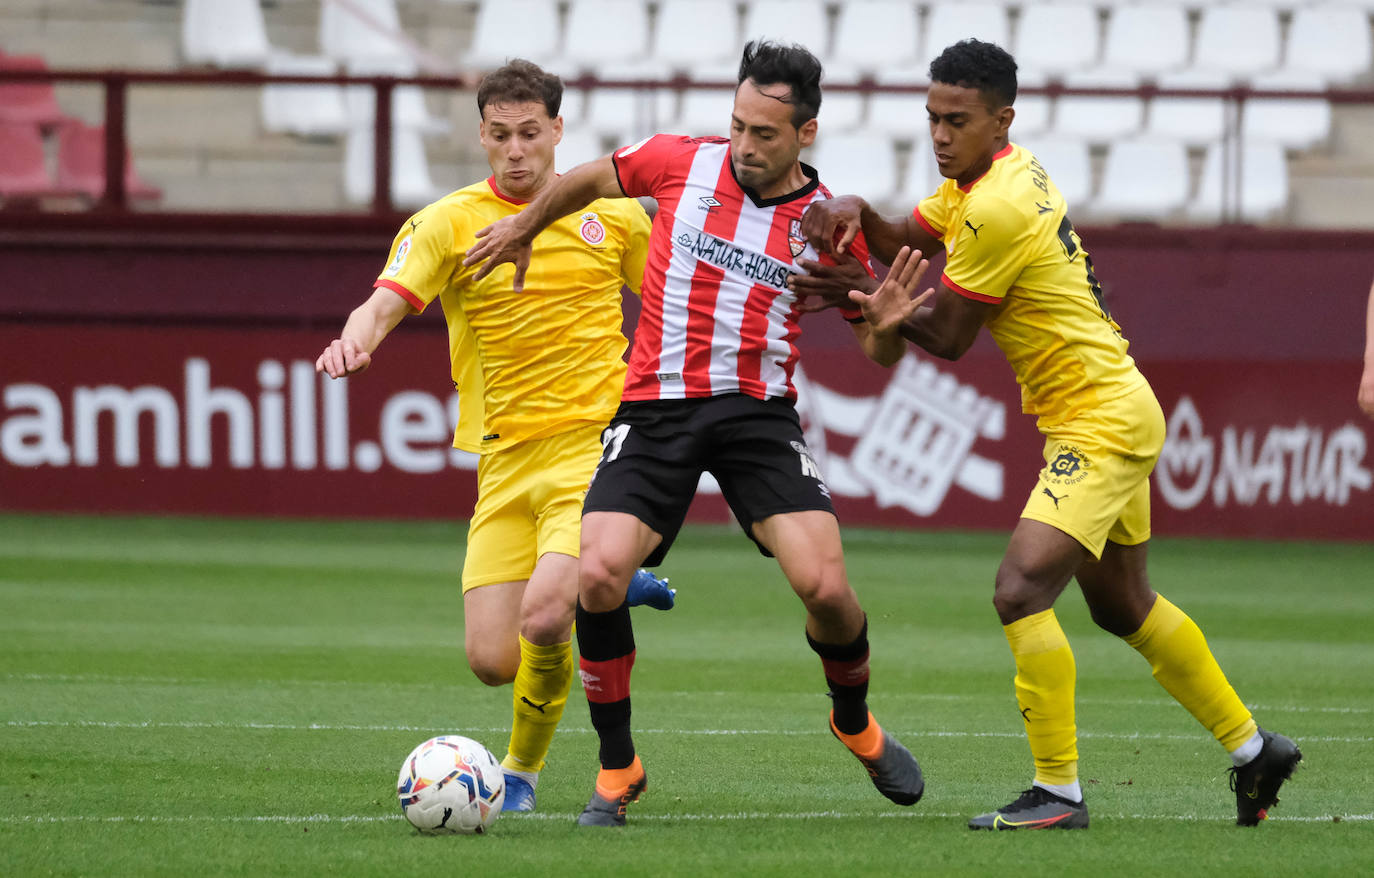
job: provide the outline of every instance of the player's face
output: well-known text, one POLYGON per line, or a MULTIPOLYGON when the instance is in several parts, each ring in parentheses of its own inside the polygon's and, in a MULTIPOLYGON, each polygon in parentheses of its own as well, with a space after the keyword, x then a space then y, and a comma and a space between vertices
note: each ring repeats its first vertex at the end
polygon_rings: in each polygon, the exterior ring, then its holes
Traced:
POLYGON ((799 129, 791 124, 793 105, 786 102, 790 97, 791 88, 783 84, 759 86, 747 78, 737 89, 733 108, 730 133, 730 153, 735 175, 741 184, 754 190, 763 198, 778 197, 799 188, 802 182, 798 159, 801 149, 814 141, 817 128, 816 119, 809 120, 799 129))
POLYGON ((943 177, 955 179, 960 186, 970 184, 990 168, 994 155, 1007 144, 1009 127, 1015 111, 1009 106, 991 109, 980 92, 973 88, 936 82, 930 86, 926 104, 934 152, 939 170, 943 177))
POLYGON ((487 103, 479 129, 481 143, 485 149, 497 186, 503 193, 524 200, 532 200, 554 177, 554 149, 561 139, 563 128, 561 116, 550 119, 542 102, 521 103, 487 103))

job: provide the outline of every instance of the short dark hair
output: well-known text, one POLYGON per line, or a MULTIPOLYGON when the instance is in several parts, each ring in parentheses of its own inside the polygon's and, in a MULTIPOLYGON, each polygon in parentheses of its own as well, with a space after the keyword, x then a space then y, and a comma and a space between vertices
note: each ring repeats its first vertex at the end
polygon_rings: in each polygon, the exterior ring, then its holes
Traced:
POLYGON ((976 89, 990 105, 995 100, 999 107, 1013 104, 1017 93, 1017 64, 1009 53, 995 44, 974 39, 965 39, 948 47, 930 63, 929 72, 931 81, 976 89))
POLYGON ((558 117, 563 93, 563 83, 559 77, 545 71, 537 65, 525 59, 516 58, 484 76, 477 89, 477 101, 480 114, 484 117, 485 107, 490 103, 520 103, 539 102, 543 104, 550 118, 558 117))
POLYGON ((744 49, 739 68, 737 85, 749 78, 759 85, 786 84, 792 93, 787 101, 793 108, 791 119, 794 129, 817 117, 821 102, 822 63, 806 48, 797 44, 785 45, 762 40, 748 42, 744 49))

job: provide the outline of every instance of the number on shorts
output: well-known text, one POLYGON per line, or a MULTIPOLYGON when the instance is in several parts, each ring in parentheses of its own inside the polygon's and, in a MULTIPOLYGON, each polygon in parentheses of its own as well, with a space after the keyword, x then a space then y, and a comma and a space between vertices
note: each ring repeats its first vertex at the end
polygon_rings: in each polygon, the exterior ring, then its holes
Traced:
POLYGON ((630 430, 630 425, 625 423, 609 426, 604 430, 602 435, 603 453, 601 461, 603 464, 615 460, 620 454, 624 441, 630 430))

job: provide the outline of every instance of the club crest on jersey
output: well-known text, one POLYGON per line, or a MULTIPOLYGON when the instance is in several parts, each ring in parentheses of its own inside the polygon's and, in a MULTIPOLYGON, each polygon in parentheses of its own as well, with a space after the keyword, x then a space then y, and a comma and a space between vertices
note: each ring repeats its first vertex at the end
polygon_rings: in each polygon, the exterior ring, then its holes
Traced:
POLYGON ((404 265, 411 247, 412 239, 412 235, 407 235, 398 246, 394 257, 392 261, 387 267, 384 272, 387 276, 394 276, 400 272, 404 265))
POLYGON ((801 255, 804 251, 807 245, 806 238, 802 235, 800 219, 791 219, 789 227, 788 242, 791 255, 795 258, 801 255))
POLYGON ((588 244, 597 245, 603 242, 606 236, 606 229, 599 219, 596 213, 588 212, 581 216, 581 224, 579 230, 580 235, 588 244))

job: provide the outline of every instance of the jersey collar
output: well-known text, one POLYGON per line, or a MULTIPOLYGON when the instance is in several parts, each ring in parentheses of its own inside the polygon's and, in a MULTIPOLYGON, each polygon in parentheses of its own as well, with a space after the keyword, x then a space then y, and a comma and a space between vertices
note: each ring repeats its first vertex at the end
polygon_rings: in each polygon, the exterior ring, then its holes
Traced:
POLYGON ((793 201, 810 195, 819 185, 818 172, 811 166, 803 162, 799 162, 801 168, 808 181, 801 187, 791 192, 774 198, 766 199, 761 198, 755 190, 740 183, 735 175, 733 164, 727 152, 725 161, 730 170, 731 176, 744 194, 748 196, 755 207, 762 208, 770 207, 793 201))
MULTIPOLYGON (((1007 145, 993 156, 993 163, 1011 154, 1013 146, 1010 140, 1007 145)), ((957 187, 962 191, 966 193, 992 170, 990 165, 989 170, 966 185, 957 187)))
POLYGON ((509 203, 519 205, 527 204, 529 200, 519 199, 508 195, 500 190, 497 185, 493 174, 487 178, 487 183, 494 194, 499 198, 509 203))

